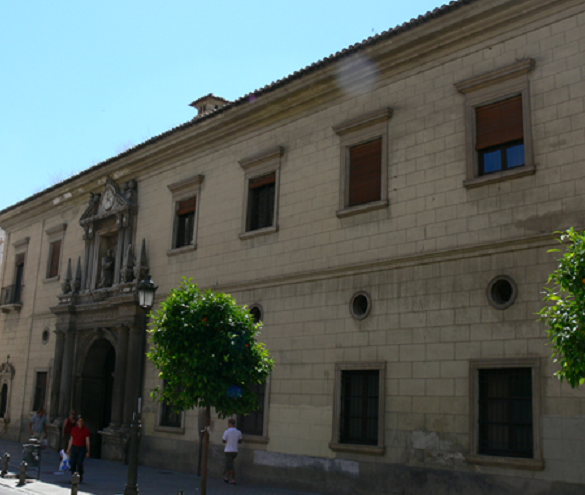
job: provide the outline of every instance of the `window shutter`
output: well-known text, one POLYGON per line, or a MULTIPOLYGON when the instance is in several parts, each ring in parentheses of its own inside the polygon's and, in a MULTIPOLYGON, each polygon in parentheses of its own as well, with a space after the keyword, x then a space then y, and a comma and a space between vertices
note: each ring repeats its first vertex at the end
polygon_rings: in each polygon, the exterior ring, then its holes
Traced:
POLYGON ((194 212, 196 207, 196 197, 190 199, 179 202, 176 214, 178 215, 182 215, 194 212))
POLYGON ((520 95, 512 98, 478 108, 475 110, 476 116, 476 150, 480 150, 506 143, 523 139, 522 98, 520 95))
POLYGON ((266 175, 256 178, 250 180, 249 183, 249 188, 252 189, 258 188, 263 186, 266 185, 275 183, 275 173, 271 173, 271 174, 266 175))
POLYGON ((20 266, 24 265, 25 258, 25 254, 23 253, 19 253, 21 254, 16 255, 16 266, 20 266))
POLYGON ((59 240, 52 243, 51 246, 52 246, 50 263, 49 272, 49 278, 58 276, 59 270, 59 265, 61 246, 62 241, 59 240))
POLYGON ((382 139, 376 139, 376 140, 363 144, 351 147, 349 151, 350 156, 349 179, 349 207, 381 200, 381 187, 382 139))

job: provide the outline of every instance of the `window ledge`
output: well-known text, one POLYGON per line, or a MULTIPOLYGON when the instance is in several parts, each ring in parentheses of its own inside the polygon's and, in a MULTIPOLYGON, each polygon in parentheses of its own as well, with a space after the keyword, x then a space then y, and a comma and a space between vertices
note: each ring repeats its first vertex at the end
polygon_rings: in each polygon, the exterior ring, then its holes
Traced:
POLYGON ((270 226, 272 227, 268 227, 251 231, 244 232, 239 234, 239 239, 244 240, 255 237, 264 235, 268 235, 274 233, 278 231, 278 227, 276 226, 270 226))
POLYGON ((243 434, 243 442, 247 443, 264 444, 268 444, 270 439, 266 436, 260 436, 247 434, 243 434))
POLYGON ((381 456, 384 455, 385 449, 384 447, 376 446, 362 445, 346 444, 334 443, 330 443, 329 448, 334 451, 339 452, 356 453, 361 454, 381 456))
POLYGON ((160 432, 170 433, 177 434, 184 434, 185 432, 185 428, 183 427, 179 427, 159 426, 154 426, 154 430, 160 432))
POLYGON ((193 252, 196 250, 197 246, 196 244, 191 244, 193 245, 189 245, 178 248, 169 249, 167 252, 167 256, 174 256, 179 255, 184 253, 193 252))
POLYGON ((12 304, 7 304, 0 306, 0 310, 4 313, 7 313, 13 310, 16 311, 20 311, 22 307, 22 303, 10 303, 12 304))
POLYGON ((356 206, 352 207, 345 208, 337 211, 336 214, 338 218, 342 218, 371 211, 387 208, 389 204, 389 200, 383 200, 356 206))
POLYGON ((60 276, 58 274, 57 276, 43 279, 42 283, 44 284, 47 283, 56 282, 60 280, 60 276))
POLYGON ((464 188, 472 188, 479 187, 484 185, 496 183, 525 176, 534 175, 536 171, 535 165, 525 165, 516 169, 514 169, 492 173, 490 174, 463 181, 464 188))
POLYGON ((544 459, 537 459, 517 458, 471 454, 467 454, 465 458, 468 463, 478 465, 500 467, 512 469, 519 469, 539 471, 544 469, 544 459))

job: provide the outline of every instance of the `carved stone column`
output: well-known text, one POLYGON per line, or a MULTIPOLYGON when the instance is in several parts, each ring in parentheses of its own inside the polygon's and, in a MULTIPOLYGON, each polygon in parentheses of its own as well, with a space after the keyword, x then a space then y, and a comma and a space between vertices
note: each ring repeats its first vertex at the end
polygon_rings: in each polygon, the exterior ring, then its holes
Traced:
POLYGON ((63 417, 68 417, 70 408, 73 384, 73 363, 75 339, 75 333, 70 329, 65 332, 65 341, 60 385, 59 404, 59 414, 63 417))
POLYGON ((49 416, 52 420, 60 416, 59 400, 60 394, 60 387, 61 383, 65 342, 65 335, 63 331, 59 330, 55 331, 56 337, 56 342, 54 359, 53 372, 52 386, 50 400, 50 407, 49 416))
POLYGON ((119 428, 124 422, 124 413, 126 374, 128 359, 129 329, 125 326, 118 328, 118 347, 116 357, 113 393, 112 416, 112 421, 110 425, 111 429, 119 428))
POLYGON ((134 325, 129 332, 129 344, 124 399, 124 425, 129 427, 131 422, 133 413, 137 411, 137 400, 139 395, 140 379, 140 370, 142 363, 142 340, 144 331, 141 325, 134 325))

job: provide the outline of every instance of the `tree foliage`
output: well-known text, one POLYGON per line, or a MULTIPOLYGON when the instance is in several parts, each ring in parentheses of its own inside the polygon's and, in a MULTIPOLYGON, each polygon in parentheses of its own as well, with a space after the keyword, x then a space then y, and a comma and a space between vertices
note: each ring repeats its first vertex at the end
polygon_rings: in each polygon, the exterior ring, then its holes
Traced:
POLYGON ((186 410, 194 408, 214 407, 220 417, 248 413, 258 408, 257 397, 250 389, 250 384, 264 384, 274 364, 265 345, 256 341, 262 324, 256 323, 246 307, 239 306, 233 297, 227 294, 201 290, 185 278, 181 286, 173 290, 154 315, 151 325, 151 349, 147 356, 160 371, 160 377, 166 381, 166 386, 154 389, 151 396, 157 400, 171 402, 176 410, 186 410))
MULTIPOLYGON (((545 321, 548 327, 548 337, 553 350, 552 354, 555 361, 560 364, 560 370, 555 373, 561 380, 565 380, 574 388, 585 382, 585 233, 579 233, 572 228, 560 235, 560 242, 566 245, 566 250, 559 260, 558 268, 549 276, 548 283, 553 287, 546 287, 544 301, 549 303, 540 310, 541 319, 545 321)), ((560 252, 560 249, 553 249, 548 252, 560 252)))

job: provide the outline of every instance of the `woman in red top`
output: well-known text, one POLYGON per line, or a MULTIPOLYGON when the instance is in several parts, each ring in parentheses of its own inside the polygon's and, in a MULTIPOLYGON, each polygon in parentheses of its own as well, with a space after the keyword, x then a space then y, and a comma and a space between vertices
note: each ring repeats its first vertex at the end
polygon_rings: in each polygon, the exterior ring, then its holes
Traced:
POLYGON ((77 424, 76 414, 75 410, 71 410, 69 418, 66 418, 63 424, 62 436, 63 440, 63 448, 67 449, 69 444, 70 436, 71 438, 71 432, 77 424))
POLYGON ((72 430, 67 453, 70 457, 71 472, 73 473, 77 472, 80 476, 80 482, 83 482, 83 477, 84 469, 83 465, 85 458, 90 456, 90 430, 85 426, 83 418, 79 417, 76 425, 72 430))

